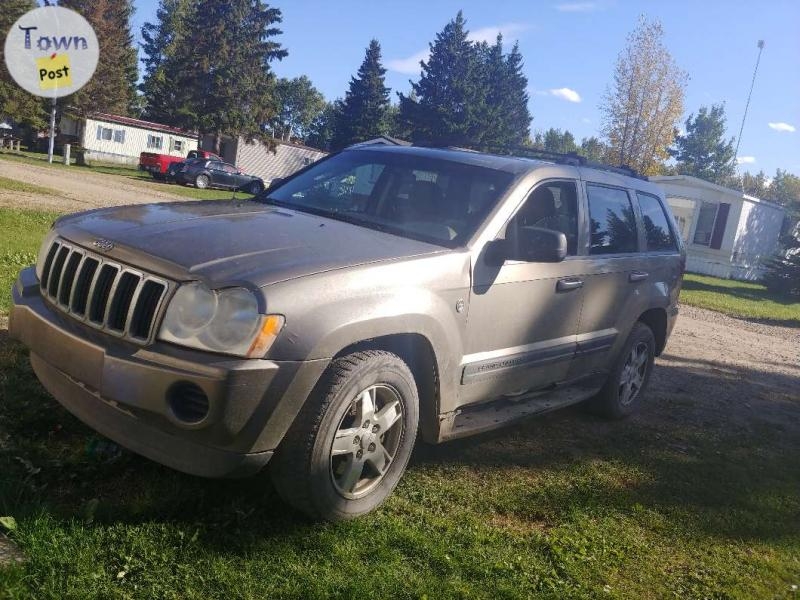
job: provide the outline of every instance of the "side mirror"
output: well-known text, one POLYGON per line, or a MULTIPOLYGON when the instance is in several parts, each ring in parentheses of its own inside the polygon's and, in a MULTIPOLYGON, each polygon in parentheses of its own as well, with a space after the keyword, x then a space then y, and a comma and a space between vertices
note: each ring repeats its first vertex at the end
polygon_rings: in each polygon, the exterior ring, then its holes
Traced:
POLYGON ((511 260, 527 262, 562 262, 567 255, 567 242, 565 233, 549 229, 529 226, 523 226, 516 229, 515 233, 505 240, 494 240, 487 249, 487 261, 491 264, 501 264, 506 260, 511 260))
POLYGON ((271 190, 279 186, 284 180, 284 178, 278 177, 276 177, 271 180, 267 188, 267 190, 271 190))

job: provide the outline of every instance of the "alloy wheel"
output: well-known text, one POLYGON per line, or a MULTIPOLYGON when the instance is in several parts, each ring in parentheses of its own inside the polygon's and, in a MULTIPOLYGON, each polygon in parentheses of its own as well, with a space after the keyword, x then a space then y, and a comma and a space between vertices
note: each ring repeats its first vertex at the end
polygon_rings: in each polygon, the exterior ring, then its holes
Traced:
POLYGON ((640 342, 631 348, 621 373, 619 385, 619 400, 622 405, 628 405, 637 397, 644 384, 649 363, 650 354, 647 342, 640 342))
POLYGON ((386 385, 379 384, 371 386, 358 394, 340 421, 330 451, 330 473, 336 491, 345 498, 352 499, 362 497, 374 489, 381 481, 394 460, 403 435, 403 405, 400 395, 392 388, 386 385))

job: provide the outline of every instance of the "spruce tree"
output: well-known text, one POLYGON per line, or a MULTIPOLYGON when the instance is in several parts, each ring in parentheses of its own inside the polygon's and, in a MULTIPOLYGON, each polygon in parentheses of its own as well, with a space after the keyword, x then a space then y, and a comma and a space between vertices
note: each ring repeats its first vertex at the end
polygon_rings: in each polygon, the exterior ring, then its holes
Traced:
MULTIPOLYGON (((0 120, 7 118, 18 124, 25 125, 35 129, 40 129, 46 127, 46 117, 41 99, 26 92, 14 81, 7 69, 4 53, 4 44, 0 43, 0 120)), ((0 35, 4 40, 11 27, 23 14, 37 7, 35 0, 3 0, 2 7, 0 11, 0 35)))
POLYGON ((288 54, 274 38, 283 32, 274 26, 282 21, 280 9, 270 7, 262 0, 195 0, 186 21, 185 36, 175 49, 169 74, 176 91, 176 125, 214 135, 214 151, 219 152, 222 135, 243 136, 249 139, 270 140, 265 130, 276 114, 274 98, 275 78, 269 63, 288 54))
POLYGON ((137 52, 133 44, 133 37, 131 31, 131 20, 134 10, 132 0, 61 0, 60 6, 74 10, 83 16, 93 27, 98 39, 100 54, 96 70, 89 82, 79 91, 65 99, 64 105, 73 107, 83 114, 96 111, 121 115, 138 115, 139 101, 136 90, 138 75, 137 52))
POLYGON ((685 122, 686 134, 676 136, 674 149, 670 149, 670 155, 676 159, 678 172, 722 184, 735 174, 734 159, 734 138, 725 139, 725 118, 724 105, 711 105, 711 108, 701 107, 696 115, 690 115, 685 122))
POLYGON ((800 298, 800 224, 796 223, 794 229, 782 238, 779 252, 765 262, 765 273, 762 282, 770 291, 787 296, 792 296, 800 298))
POLYGON ((310 130, 306 140, 306 144, 311 147, 326 151, 331 151, 335 127, 342 109, 342 100, 338 99, 333 102, 326 103, 324 108, 311 124, 310 130))
POLYGON ((516 43, 508 55, 503 54, 502 36, 498 35, 495 45, 481 44, 486 90, 486 116, 484 122, 486 130, 483 136, 483 146, 488 149, 520 146, 528 139, 531 117, 528 109, 527 78, 522 74, 523 60, 516 43))
POLYGON ((160 0, 155 23, 146 23, 142 28, 142 45, 144 72, 140 89, 143 95, 143 118, 153 121, 173 125, 177 124, 181 101, 181 95, 175 86, 174 79, 177 73, 176 55, 185 38, 187 25, 187 20, 193 0, 160 0))
POLYGON ((388 115, 390 90, 385 84, 386 69, 381 65, 381 50, 379 42, 373 38, 367 48, 364 60, 359 68, 356 76, 352 77, 336 124, 332 144, 333 148, 339 149, 355 143, 387 134, 389 129, 388 115))
POLYGON ((456 18, 448 23, 430 46, 429 60, 421 62, 421 75, 418 83, 411 82, 413 96, 400 94, 400 108, 401 118, 410 128, 412 138, 414 142, 473 147, 481 147, 485 140, 487 128, 486 119, 487 86, 484 67, 477 45, 469 41, 463 15, 460 10, 456 18))

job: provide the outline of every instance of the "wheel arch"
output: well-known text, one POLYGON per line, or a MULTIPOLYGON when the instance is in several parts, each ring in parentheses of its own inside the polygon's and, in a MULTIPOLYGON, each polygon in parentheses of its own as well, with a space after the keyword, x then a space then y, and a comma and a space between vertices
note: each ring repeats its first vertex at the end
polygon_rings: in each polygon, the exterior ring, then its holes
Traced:
POLYGON ((654 335, 656 346, 656 356, 659 356, 665 348, 667 335, 667 311, 663 308, 653 308, 646 311, 640 315, 637 321, 641 322, 650 328, 654 335))
POLYGON ((433 345, 427 337, 419 333, 395 333, 359 341, 346 346, 336 353, 334 359, 359 351, 370 350, 383 350, 395 354, 407 364, 413 374, 418 391, 419 403, 420 433, 425 441, 433 443, 438 439, 438 419, 440 400, 440 374, 433 345))

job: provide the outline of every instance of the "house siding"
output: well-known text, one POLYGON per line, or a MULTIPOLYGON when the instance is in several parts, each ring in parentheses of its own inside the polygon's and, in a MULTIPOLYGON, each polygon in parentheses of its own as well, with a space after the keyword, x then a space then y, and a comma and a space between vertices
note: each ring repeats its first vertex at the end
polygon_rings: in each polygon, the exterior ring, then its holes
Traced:
POLYGON ((756 203, 745 198, 742 204, 742 210, 736 233, 732 256, 732 278, 751 280, 760 279, 764 272, 762 265, 776 250, 784 218, 784 210, 768 205, 756 203))
POLYGON ((134 165, 138 164, 140 153, 146 151, 183 157, 191 150, 197 150, 198 143, 196 138, 161 131, 157 131, 93 118, 86 118, 84 122, 64 116, 60 126, 62 133, 79 138, 85 158, 90 161, 109 162, 134 165), (162 141, 162 148, 148 148, 148 139, 150 135, 160 137, 162 141), (111 139, 97 139, 98 127, 112 130, 111 139), (181 142, 180 149, 176 148, 175 142, 181 142))
MULTIPOLYGON (((762 274, 761 263, 776 247, 783 217, 783 208, 743 195, 740 191, 725 188, 688 176, 671 176, 667 177, 652 177, 651 181, 662 186, 668 203, 675 214, 688 219, 683 230, 687 253, 687 271, 725 278, 748 280, 758 280, 762 274), (731 205, 718 249, 694 242, 700 208, 703 202, 731 205)), ((719 210, 716 218, 721 218, 719 210)))
MULTIPOLYGON (((325 152, 311 148, 281 142, 277 142, 274 153, 266 144, 257 141, 248 142, 242 137, 237 139, 223 138, 221 145, 221 157, 227 162, 234 164, 246 173, 260 177, 267 183, 275 178, 288 176, 305 166, 325 156, 325 152)), ((213 151, 213 136, 207 135, 203 137, 202 148, 213 151)))

